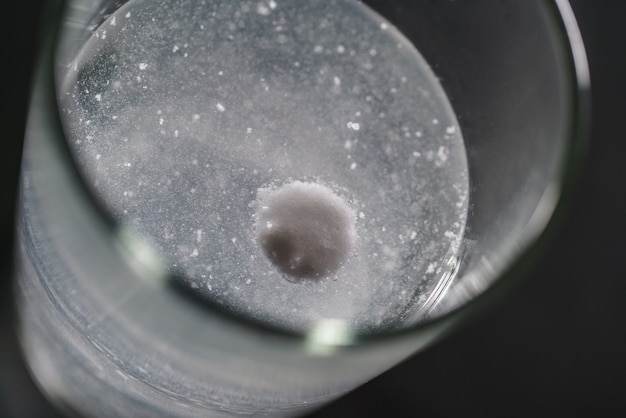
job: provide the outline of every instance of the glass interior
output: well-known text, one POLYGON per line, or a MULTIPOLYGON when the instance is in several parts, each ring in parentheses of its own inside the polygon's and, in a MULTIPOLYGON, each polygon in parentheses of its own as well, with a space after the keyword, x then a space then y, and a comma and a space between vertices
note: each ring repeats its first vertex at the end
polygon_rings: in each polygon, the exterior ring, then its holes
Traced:
POLYGON ((305 2, 229 5, 225 1, 199 6, 184 2, 172 5, 136 1, 73 9, 59 51, 58 81, 61 113, 71 151, 87 186, 108 218, 158 254, 151 263, 168 272, 166 282, 198 302, 277 330, 301 333, 323 318, 343 320, 360 334, 374 334, 409 327, 462 305, 485 289, 537 235, 558 199, 573 101, 568 51, 559 43, 562 29, 550 23, 556 12, 540 2, 516 6, 514 2, 487 7, 500 18, 485 20, 482 7, 445 4, 366 1, 366 6, 352 1, 334 2, 331 7, 305 2), (259 241, 254 209, 260 190, 274 190, 293 181, 322 184, 347 201, 355 215, 356 244, 339 270, 319 280, 299 280, 272 264, 259 241))

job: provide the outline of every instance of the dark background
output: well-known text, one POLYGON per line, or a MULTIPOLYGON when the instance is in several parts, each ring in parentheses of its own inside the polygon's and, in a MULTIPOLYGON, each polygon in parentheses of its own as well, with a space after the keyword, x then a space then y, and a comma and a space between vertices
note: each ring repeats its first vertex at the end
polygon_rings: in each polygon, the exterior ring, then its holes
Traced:
MULTIPOLYGON (((587 49, 592 75, 593 123, 587 158, 568 217, 545 255, 510 294, 462 329, 430 349, 414 357, 314 415, 318 417, 499 417, 609 417, 626 416, 626 190, 626 32, 625 24, 626 3, 622 0, 572 0, 587 49)), ((2 38, 0 171, 0 417, 56 417, 27 376, 13 336, 10 285, 10 268, 14 201, 31 71, 41 0, 2 3, 0 9, 2 38)))

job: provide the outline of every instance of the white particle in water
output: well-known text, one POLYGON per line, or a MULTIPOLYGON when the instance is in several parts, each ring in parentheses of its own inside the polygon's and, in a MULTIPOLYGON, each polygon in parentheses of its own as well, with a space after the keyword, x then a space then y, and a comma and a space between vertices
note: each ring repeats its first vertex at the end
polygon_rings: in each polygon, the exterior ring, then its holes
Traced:
POLYGON ((447 127, 446 129, 446 133, 449 134, 454 134, 456 131, 456 127, 452 125, 452 126, 447 127))
POLYGON ((270 0, 268 4, 271 10, 276 9, 277 5, 276 1, 270 0))
POLYGON ((351 122, 351 121, 347 123, 347 127, 355 131, 359 131, 360 129, 360 124, 356 122, 351 122))
POLYGON ((162 119, 161 117, 159 120, 159 125, 163 125, 164 121, 163 117, 162 119))
POLYGON ((338 196, 327 187, 314 183, 295 181, 276 189, 262 188, 257 191, 255 222, 258 241, 269 260, 282 272, 297 278, 324 278, 340 268, 350 251, 355 239, 355 230, 354 223, 356 218, 353 210, 338 196))
POLYGON ((116 18, 114 15, 110 23, 111 26, 116 26, 116 18))
POLYGON ((357 167, 357 163, 354 163, 354 162, 350 165, 350 169, 353 170, 355 170, 357 167))
POLYGON ((261 3, 260 2, 257 6, 257 13, 263 16, 268 16, 271 12, 270 8, 269 8, 265 5, 261 3))
POLYGON ((126 19, 127 17, 127 19, 131 17, 131 12, 127 12, 125 16, 126 19))
POLYGON ((313 50, 316 53, 322 53, 323 51, 323 47, 319 45, 316 45, 313 50))
POLYGON ((178 45, 174 45, 172 49, 173 54, 174 53, 178 51, 179 50, 179 46, 178 45))
POLYGON ((341 85, 341 81, 340 78, 335 76, 333 80, 334 81, 334 85, 336 86, 340 86, 341 85))
POLYGON ((100 102, 102 98, 101 94, 96 94, 95 97, 96 101, 100 102))
POLYGON ((432 119, 432 124, 437 125, 439 124, 439 120, 437 118, 433 118, 435 119, 432 119))
POLYGON ((140 70, 144 70, 147 69, 148 64, 146 63, 139 63, 138 66, 140 70))
POLYGON ((339 54, 343 54, 345 51, 345 47, 342 45, 338 45, 337 47, 337 51, 339 54))
POLYGON ((383 30, 387 30, 388 28, 388 24, 384 22, 380 24, 380 28, 383 30))
POLYGON ((198 250, 199 249, 195 248, 194 249, 190 255, 190 257, 197 257, 199 254, 198 250))
POLYGON ((218 104, 216 106, 218 111, 223 112, 225 111, 225 107, 220 103, 216 103, 218 104))
POLYGON ((446 147, 440 146, 437 152, 437 156, 438 160, 436 166, 440 166, 447 162, 449 154, 449 150, 446 147))
POLYGON ((410 235, 410 239, 413 240, 417 237, 417 233, 414 231, 412 231, 410 235))
POLYGON ((195 121, 199 120, 200 119, 200 115, 198 114, 193 114, 192 116, 192 120, 195 121))

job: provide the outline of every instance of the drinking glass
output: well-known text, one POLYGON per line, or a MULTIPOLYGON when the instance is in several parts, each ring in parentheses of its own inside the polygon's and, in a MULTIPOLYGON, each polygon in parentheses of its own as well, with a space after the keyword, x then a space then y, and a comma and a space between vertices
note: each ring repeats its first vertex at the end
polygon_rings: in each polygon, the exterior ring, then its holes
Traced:
POLYGON ((400 1, 308 0, 246 1, 48 0, 25 143, 18 208, 15 287, 20 341, 30 370, 42 390, 61 411, 78 416, 194 417, 205 416, 292 416, 308 412, 360 385, 441 338, 501 293, 540 251, 566 204, 563 197, 573 181, 588 120, 589 79, 583 45, 569 4, 563 0, 400 1))

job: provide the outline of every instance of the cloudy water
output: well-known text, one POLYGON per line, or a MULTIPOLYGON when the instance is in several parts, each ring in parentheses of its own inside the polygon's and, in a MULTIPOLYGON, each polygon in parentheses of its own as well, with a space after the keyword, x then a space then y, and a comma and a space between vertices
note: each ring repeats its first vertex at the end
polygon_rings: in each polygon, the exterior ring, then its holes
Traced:
POLYGON ((132 0, 106 19, 67 68, 61 84, 61 109, 70 147, 87 182, 111 216, 149 238, 179 283, 198 298, 249 319, 287 330, 302 331, 322 319, 342 319, 363 332, 410 325, 406 318, 416 319, 450 267, 449 260, 457 254, 465 227, 468 204, 468 169, 462 135, 445 93, 420 53, 389 23, 361 3, 350 0, 233 1, 132 0), (297 277, 275 261, 260 238, 258 219, 264 197, 290 184, 302 185, 342 202, 342 213, 351 213, 350 238, 330 268, 310 277, 297 277))

